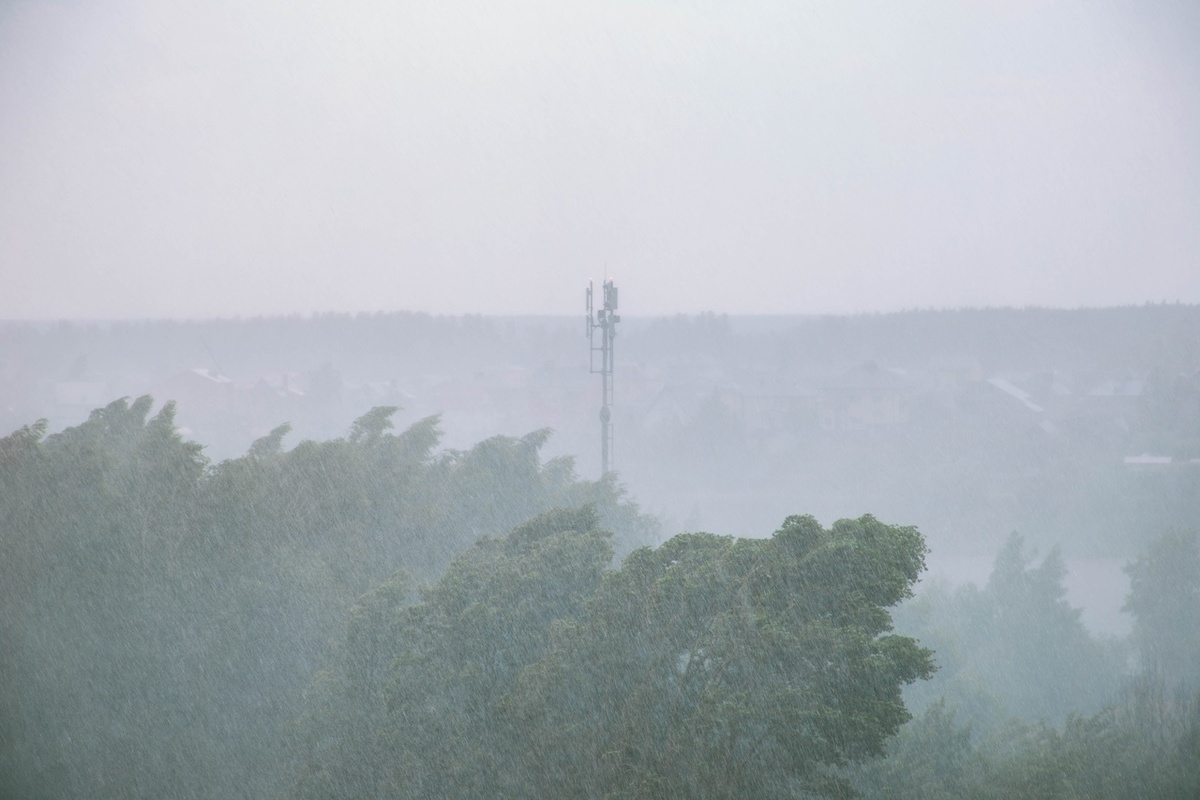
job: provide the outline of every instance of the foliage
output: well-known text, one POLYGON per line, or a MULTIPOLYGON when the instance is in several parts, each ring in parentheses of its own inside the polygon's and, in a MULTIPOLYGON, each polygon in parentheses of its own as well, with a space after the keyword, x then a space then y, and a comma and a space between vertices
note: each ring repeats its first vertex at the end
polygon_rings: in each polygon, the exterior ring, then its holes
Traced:
POLYGON ((846 771, 847 777, 864 798, 1014 798, 1177 799, 1200 797, 1200 693, 1194 675, 1195 657, 1185 657, 1196 636, 1196 536, 1174 533, 1161 537, 1130 567, 1131 593, 1126 609, 1135 614, 1134 638, 1145 669, 1116 687, 1121 670, 1112 649, 1087 638, 1062 596, 1062 565, 1053 552, 1038 567, 1031 564, 1018 537, 1011 537, 999 555, 986 589, 932 587, 900 610, 899 627, 935 646, 942 670, 934 680, 909 692, 910 701, 923 705, 922 695, 940 697, 887 744, 886 755, 846 771))
POLYGON ((1124 608, 1135 616, 1134 637, 1143 670, 1157 677, 1170 686, 1200 687, 1200 548, 1196 531, 1168 533, 1151 543, 1144 554, 1126 567, 1131 583, 1130 594, 1124 608))
POLYGON ((888 746, 886 757, 871 761, 846 773, 864 800, 916 798, 962 798, 970 800, 1074 800, 1079 797, 1094 800, 1181 800, 1200 796, 1200 696, 1168 698, 1154 680, 1140 679, 1132 683, 1115 703, 1090 716, 1070 715, 1060 727, 1012 719, 973 745, 970 727, 960 726, 944 702, 933 705, 921 717, 908 724, 888 746))
POLYGON ((1065 600, 1065 566, 1056 547, 1037 565, 1025 551, 1022 537, 1013 533, 997 554, 989 581, 982 590, 970 584, 951 590, 943 586, 930 586, 917 600, 901 609, 898 618, 901 629, 929 644, 937 653, 939 672, 930 683, 915 687, 909 696, 915 707, 923 709, 942 696, 972 725, 977 734, 985 735, 1011 717, 1060 724, 1070 713, 1093 713, 1114 698, 1124 671, 1121 649, 1113 643, 1093 639, 1080 620, 1080 612, 1065 600))
POLYGON ((955 714, 943 700, 935 703, 901 729, 898 735, 886 744, 886 756, 852 768, 846 772, 857 789, 867 798, 879 797, 894 800, 956 800, 965 796, 972 779, 979 769, 979 757, 972 746, 970 726, 959 726, 955 714))
POLYGON ((42 421, 0 440, 0 797, 260 797, 277 795, 292 779, 291 743, 280 731, 304 711, 303 688, 319 684, 318 671, 330 652, 349 643, 358 660, 347 662, 346 674, 362 687, 391 663, 385 646, 368 636, 407 581, 435 581, 458 550, 558 504, 590 502, 623 550, 655 538, 655 528, 613 481, 578 481, 568 459, 542 463, 539 453, 548 430, 517 439, 496 437, 465 451, 438 451, 438 418, 429 417, 393 434, 394 407, 373 409, 356 422, 347 438, 282 447, 289 426, 278 426, 241 457, 210 465, 199 445, 180 436, 170 402, 155 414, 151 398, 143 397, 98 408, 83 424, 48 437, 42 421))
MULTIPOLYGON (((396 653, 387 690, 389 718, 382 763, 394 768, 384 794, 403 797, 450 796, 594 797, 611 796, 772 797, 805 791, 838 796, 848 787, 830 768, 877 752, 907 718, 899 688, 931 672, 930 654, 909 638, 891 635, 887 608, 906 596, 924 565, 925 544, 915 529, 885 525, 868 516, 823 529, 812 517, 790 517, 770 540, 738 540, 706 534, 681 534, 658 548, 632 552, 619 570, 606 572, 610 550, 593 511, 586 507, 536 517, 502 539, 485 539, 458 557, 439 583, 422 594, 422 603, 396 611, 380 630, 396 653)), ((379 773, 378 752, 367 747, 315 755, 295 796, 353 796, 364 775, 379 773), (343 775, 336 787, 322 777, 343 775)))

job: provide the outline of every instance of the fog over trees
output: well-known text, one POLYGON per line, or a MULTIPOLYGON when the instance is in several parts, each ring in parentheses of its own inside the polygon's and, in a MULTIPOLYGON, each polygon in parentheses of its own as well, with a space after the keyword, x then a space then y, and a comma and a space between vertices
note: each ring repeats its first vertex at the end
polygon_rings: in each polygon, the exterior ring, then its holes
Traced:
POLYGON ((1197 0, 1021 2, 563 2, 20 0, 0 3, 0 800, 11 798, 887 798, 1200 798, 1200 46, 1197 0))
POLYGON ((626 321, 616 343, 615 472, 598 475, 599 396, 577 320, 394 314, 189 322, 0 324, 0 406, 8 435, 0 440, 0 795, 16 797, 1010 797, 1191 798, 1200 793, 1200 307, 1168 305, 1092 310, 965 310, 848 317, 684 317, 626 321))

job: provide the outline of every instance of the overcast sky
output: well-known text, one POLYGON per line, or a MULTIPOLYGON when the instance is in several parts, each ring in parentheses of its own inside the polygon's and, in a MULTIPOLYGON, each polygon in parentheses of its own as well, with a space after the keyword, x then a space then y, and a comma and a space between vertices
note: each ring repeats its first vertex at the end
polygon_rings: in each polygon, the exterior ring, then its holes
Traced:
POLYGON ((1089 306, 1200 299, 1200 5, 1186 0, 925 2, 419 2, 384 0, 217 0, 186 4, 150 0, 0 1, 0 318, 109 318, 243 316, 330 311, 419 310, 440 313, 581 313, 586 280, 615 277, 625 313, 829 313, 991 305, 1089 306))

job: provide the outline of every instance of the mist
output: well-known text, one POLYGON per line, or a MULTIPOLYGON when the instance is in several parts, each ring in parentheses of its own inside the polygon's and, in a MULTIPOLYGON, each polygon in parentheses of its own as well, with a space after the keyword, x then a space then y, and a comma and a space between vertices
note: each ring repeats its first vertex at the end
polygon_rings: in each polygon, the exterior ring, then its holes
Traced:
POLYGON ((1200 13, 1186 3, 768 3, 439 4, 220 2, 184 9, 144 1, 60 2, 0 6, 0 796, 24 797, 1099 797, 1200 795, 1200 261, 1200 13), (621 303, 585 318, 584 288, 613 280, 621 303), (612 332, 610 373, 597 372, 597 327, 612 332))
POLYGON ((897 9, 873 5, 756 3, 735 10, 704 3, 539 4, 215 3, 188 9, 138 2, 5 4, 0 17, 0 256, 6 287, 0 317, 114 319, 409 310, 437 313, 560 314, 574 306, 574 290, 589 278, 618 277, 637 313, 833 313, 995 305, 1069 307, 1200 300, 1198 159, 1200 76, 1195 55, 1200 22, 1188 3, 923 4, 897 9))

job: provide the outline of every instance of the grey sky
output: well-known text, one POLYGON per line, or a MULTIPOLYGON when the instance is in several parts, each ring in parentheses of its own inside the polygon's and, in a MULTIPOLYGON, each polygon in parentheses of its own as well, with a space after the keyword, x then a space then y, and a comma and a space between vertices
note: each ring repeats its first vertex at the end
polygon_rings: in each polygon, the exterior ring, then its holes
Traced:
POLYGON ((0 318, 215 316, 412 309, 443 313, 580 313, 587 278, 616 277, 625 313, 723 312, 816 313, 990 305, 1091 305, 1200 300, 1200 17, 1189 2, 777 2, 448 3, 371 0, 20 1, 0 4, 0 318))

